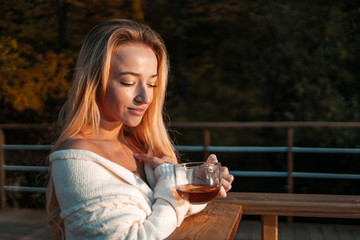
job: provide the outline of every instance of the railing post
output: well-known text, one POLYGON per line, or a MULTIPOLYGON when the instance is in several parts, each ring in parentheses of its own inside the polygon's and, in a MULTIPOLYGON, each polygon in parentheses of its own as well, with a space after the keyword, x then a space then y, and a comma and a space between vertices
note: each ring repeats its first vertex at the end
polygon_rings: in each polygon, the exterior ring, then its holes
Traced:
POLYGON ((288 127, 287 132, 287 145, 288 149, 287 154, 287 161, 288 175, 287 179, 288 189, 288 193, 293 193, 294 185, 293 175, 294 165, 293 145, 294 143, 294 131, 293 127, 288 127))
POLYGON ((203 141, 204 145, 204 159, 206 160, 210 153, 209 152, 209 147, 211 143, 211 137, 209 128, 205 128, 203 129, 204 143, 203 141))
MULTIPOLYGON (((294 180, 293 176, 294 164, 294 156, 293 152, 294 138, 294 128, 292 127, 288 127, 287 134, 287 144, 288 148, 287 157, 288 175, 287 179, 288 189, 288 193, 293 193, 294 189, 294 180)), ((293 217, 289 216, 287 219, 288 224, 293 222, 293 217)))
POLYGON ((2 209, 6 207, 6 201, 5 182, 5 171, 4 167, 5 163, 5 151, 3 146, 5 143, 5 136, 3 131, 0 127, 0 209, 2 209))
POLYGON ((276 215, 262 215, 261 218, 261 225, 262 229, 261 231, 262 235, 261 239, 264 240, 277 240, 278 238, 278 216, 276 215))

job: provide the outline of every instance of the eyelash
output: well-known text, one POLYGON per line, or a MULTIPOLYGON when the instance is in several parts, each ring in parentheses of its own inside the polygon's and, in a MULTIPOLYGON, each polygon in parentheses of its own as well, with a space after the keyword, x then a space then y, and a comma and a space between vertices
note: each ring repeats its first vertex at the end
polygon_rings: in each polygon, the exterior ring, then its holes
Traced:
POLYGON ((132 83, 120 82, 122 85, 127 86, 133 86, 135 84, 132 83))
MULTIPOLYGON (((132 86, 136 84, 131 83, 121 82, 122 85, 125 86, 132 86)), ((158 85, 152 84, 148 84, 149 87, 156 88, 157 86, 158 85)))

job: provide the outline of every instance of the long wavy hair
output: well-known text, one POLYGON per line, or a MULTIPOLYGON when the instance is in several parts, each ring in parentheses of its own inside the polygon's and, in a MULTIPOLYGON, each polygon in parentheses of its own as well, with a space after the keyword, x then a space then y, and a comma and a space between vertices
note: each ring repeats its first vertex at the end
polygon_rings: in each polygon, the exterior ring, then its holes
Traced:
MULTIPOLYGON (((111 57, 115 50, 122 45, 130 43, 140 43, 144 44, 152 49, 156 56, 158 63, 158 86, 155 90, 154 97, 140 124, 135 127, 131 127, 123 126, 120 133, 131 145, 144 152, 156 156, 168 156, 172 158, 174 162, 177 162, 175 151, 164 122, 163 108, 167 83, 169 64, 166 48, 160 36, 154 31, 147 26, 130 20, 118 19, 106 21, 94 27, 87 35, 80 51, 77 61, 72 84, 69 90, 68 98, 60 113, 59 121, 62 126, 59 136, 54 145, 54 150, 56 150, 62 142, 80 133, 90 133, 95 132, 99 129, 100 119, 99 99, 104 96, 109 75, 111 57)), ((47 213, 52 232, 56 239, 65 239, 64 228, 64 223, 60 216, 61 211, 57 200, 54 185, 51 176, 51 165, 50 168, 50 175, 46 197, 47 197, 46 206, 47 213)))

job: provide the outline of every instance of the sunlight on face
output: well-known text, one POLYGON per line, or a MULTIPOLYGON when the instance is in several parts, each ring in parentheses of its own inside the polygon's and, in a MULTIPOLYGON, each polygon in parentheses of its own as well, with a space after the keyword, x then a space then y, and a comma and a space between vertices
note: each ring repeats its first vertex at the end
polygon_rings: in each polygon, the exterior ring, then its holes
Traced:
POLYGON ((124 45, 115 50, 111 58, 109 79, 106 88, 105 95, 101 103, 102 119, 112 122, 118 122, 133 127, 138 125, 141 121, 146 111, 153 100, 154 92, 154 88, 157 87, 157 59, 153 51, 145 45, 140 43, 124 45))

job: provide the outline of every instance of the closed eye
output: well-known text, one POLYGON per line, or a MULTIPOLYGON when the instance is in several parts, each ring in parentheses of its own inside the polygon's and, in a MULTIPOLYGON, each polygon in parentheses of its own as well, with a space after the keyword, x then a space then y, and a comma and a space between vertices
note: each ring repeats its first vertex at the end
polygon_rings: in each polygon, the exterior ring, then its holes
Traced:
POLYGON ((120 84, 122 84, 124 86, 131 86, 136 85, 134 83, 120 82, 120 84))

